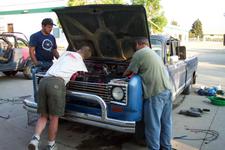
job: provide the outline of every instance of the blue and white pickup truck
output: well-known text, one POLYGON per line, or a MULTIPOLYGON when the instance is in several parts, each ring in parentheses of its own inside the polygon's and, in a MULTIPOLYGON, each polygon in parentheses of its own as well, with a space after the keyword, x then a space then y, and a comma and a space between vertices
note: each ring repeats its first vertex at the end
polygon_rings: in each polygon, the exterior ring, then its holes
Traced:
MULTIPOLYGON (((68 50, 75 51, 83 45, 89 45, 93 50, 93 56, 89 59, 85 61, 88 71, 87 73, 79 72, 78 75, 72 77, 70 81, 67 85, 66 108, 65 114, 62 118, 72 121, 100 127, 127 133, 136 133, 136 123, 142 119, 143 103, 142 92, 142 81, 140 76, 136 75, 126 79, 122 75, 128 66, 134 52, 133 41, 136 37, 144 37, 148 38, 153 50, 157 52, 163 60, 168 69, 173 85, 173 98, 183 92, 187 94, 190 92, 190 88, 196 77, 197 61, 197 57, 186 58, 186 51, 185 47, 179 45, 179 41, 171 37, 161 36, 150 36, 148 24, 145 10, 143 6, 113 5, 89 5, 87 6, 67 7, 54 10, 58 17, 69 44, 68 50)), ((36 112, 38 99, 25 99, 23 105, 26 110, 36 112)), ((37 73, 35 88, 38 89, 38 84, 41 78, 43 78, 43 73, 37 73)))

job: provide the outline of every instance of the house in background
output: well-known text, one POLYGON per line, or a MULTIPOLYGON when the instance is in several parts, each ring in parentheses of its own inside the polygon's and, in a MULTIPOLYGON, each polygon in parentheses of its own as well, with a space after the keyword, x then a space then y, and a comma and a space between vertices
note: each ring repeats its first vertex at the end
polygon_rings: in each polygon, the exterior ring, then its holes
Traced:
POLYGON ((189 40, 189 32, 188 30, 183 28, 179 26, 171 25, 167 25, 164 29, 164 30, 162 34, 169 35, 180 40, 181 41, 181 45, 186 45, 189 40))
POLYGON ((219 42, 223 42, 224 36, 224 34, 220 33, 221 34, 217 33, 205 33, 207 34, 203 34, 203 41, 210 41, 219 42))
MULTIPOLYGON (((40 0, 32 0, 28 2, 23 2, 25 4, 18 2, 17 5, 15 1, 10 1, 10 0, 6 2, 8 3, 2 3, 4 4, 0 6, 0 33, 5 32, 21 32, 26 35, 29 40, 30 35, 40 30, 41 30, 41 23, 44 18, 52 18, 56 25, 58 21, 57 16, 52 10, 53 8, 66 6, 66 0, 56 0, 52 1, 40 0)), ((62 31, 58 26, 54 26, 52 33, 56 36, 57 43, 59 48, 66 47, 67 47, 67 43, 65 37, 65 36, 62 31)))

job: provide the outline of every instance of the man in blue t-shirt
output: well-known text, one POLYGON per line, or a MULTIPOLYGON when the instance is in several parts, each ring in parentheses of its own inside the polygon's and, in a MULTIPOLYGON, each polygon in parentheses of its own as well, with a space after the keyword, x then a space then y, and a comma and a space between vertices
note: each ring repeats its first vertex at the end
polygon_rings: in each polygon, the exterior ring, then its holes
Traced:
POLYGON ((36 102, 37 89, 35 79, 35 74, 38 72, 43 71, 47 71, 49 67, 50 68, 53 63, 53 61, 54 57, 58 59, 59 55, 58 51, 57 50, 56 40, 55 38, 51 33, 54 24, 51 18, 46 18, 42 20, 42 29, 39 31, 35 33, 30 36, 29 47, 29 51, 31 59, 34 65, 35 66, 31 69, 33 82, 34 98, 36 102))
POLYGON ((29 48, 30 56, 34 65, 36 66, 45 67, 42 69, 47 69, 52 65, 54 57, 58 58, 59 56, 57 49, 56 41, 54 36, 50 34, 52 30, 54 24, 51 18, 44 18, 42 22, 42 30, 35 33, 31 35, 29 44, 29 48))

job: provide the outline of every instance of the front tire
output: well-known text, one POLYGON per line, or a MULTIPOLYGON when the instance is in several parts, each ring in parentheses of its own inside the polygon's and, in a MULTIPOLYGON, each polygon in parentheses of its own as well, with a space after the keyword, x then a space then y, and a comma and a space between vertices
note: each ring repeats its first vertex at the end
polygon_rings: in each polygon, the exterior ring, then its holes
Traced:
POLYGON ((25 78, 30 79, 32 79, 32 76, 31 69, 33 66, 30 60, 26 65, 23 70, 23 75, 24 73, 25 78))
POLYGON ((193 77, 192 84, 196 84, 196 79, 197 77, 195 72, 193 75, 193 77))
POLYGON ((4 72, 3 73, 7 76, 15 76, 18 71, 6 71, 4 72))
POLYGON ((146 146, 145 138, 145 134, 144 130, 145 132, 145 127, 144 120, 143 120, 136 122, 135 131, 134 137, 136 144, 138 144, 140 146, 146 146))
POLYGON ((191 82, 184 90, 182 93, 182 94, 187 95, 189 95, 191 92, 191 88, 192 90, 191 82))

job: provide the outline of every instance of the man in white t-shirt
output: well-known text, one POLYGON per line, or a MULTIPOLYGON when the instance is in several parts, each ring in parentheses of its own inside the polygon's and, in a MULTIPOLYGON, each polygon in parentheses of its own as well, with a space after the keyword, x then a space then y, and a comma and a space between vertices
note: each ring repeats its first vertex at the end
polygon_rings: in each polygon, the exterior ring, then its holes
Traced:
MULTIPOLYGON (((90 51, 86 52, 82 49, 76 52, 72 52, 68 51, 64 52, 60 58, 59 58, 57 62, 53 64, 46 73, 46 76, 51 76, 60 77, 64 79, 66 85, 70 79, 72 75, 78 71, 88 72, 87 71, 87 69, 83 61, 83 57, 85 59, 84 57, 90 57, 91 53, 89 54, 89 52, 90 51), (86 56, 87 55, 89 56, 86 56)), ((83 48, 85 48, 84 46, 83 48)))
POLYGON ((82 59, 88 59, 91 55, 91 50, 89 46, 84 46, 76 52, 67 51, 60 56, 58 60, 50 67, 46 73, 46 77, 41 80, 39 85, 38 94, 38 113, 41 113, 36 125, 35 133, 30 142, 28 146, 28 150, 38 150, 38 146, 41 134, 45 127, 48 119, 50 120, 48 134, 48 141, 47 150, 57 150, 55 140, 58 128, 58 121, 59 117, 64 115, 65 104, 66 88, 65 86, 69 81, 72 75, 78 71, 82 71, 87 72, 87 69, 82 59))

